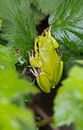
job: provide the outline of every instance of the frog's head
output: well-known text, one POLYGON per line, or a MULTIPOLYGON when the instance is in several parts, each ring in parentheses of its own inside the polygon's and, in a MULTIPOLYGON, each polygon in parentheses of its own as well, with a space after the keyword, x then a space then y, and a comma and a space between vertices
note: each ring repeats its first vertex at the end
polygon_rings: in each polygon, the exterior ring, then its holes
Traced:
POLYGON ((43 31, 42 35, 36 37, 35 42, 35 52, 37 53, 38 52, 39 54, 39 50, 42 48, 48 48, 46 47, 50 48, 50 45, 54 45, 53 46, 56 50, 59 46, 58 42, 57 42, 53 36, 51 34, 51 27, 47 28, 49 29, 44 30, 44 33, 43 31))

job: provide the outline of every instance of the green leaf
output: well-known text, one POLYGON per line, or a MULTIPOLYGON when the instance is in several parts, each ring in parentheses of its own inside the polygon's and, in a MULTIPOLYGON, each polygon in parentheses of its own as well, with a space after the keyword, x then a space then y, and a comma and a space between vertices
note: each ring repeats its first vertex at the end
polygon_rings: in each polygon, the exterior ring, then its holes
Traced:
POLYGON ((33 113, 29 110, 27 109, 28 110, 21 108, 20 108, 10 104, 0 104, 0 129, 3 130, 36 130, 36 126, 35 125, 33 113))
POLYGON ((3 69, 1 70, 8 69, 12 69, 10 68, 15 69, 15 63, 17 62, 17 58, 15 53, 13 49, 10 47, 6 47, 2 45, 0 45, 0 70, 3 69))
POLYGON ((46 17, 45 16, 42 12, 38 10, 34 7, 32 5, 31 10, 32 8, 32 13, 34 14, 33 19, 34 17, 34 22, 37 26, 41 21, 42 20, 46 17))
POLYGON ((43 13, 43 14, 48 15, 54 12, 59 5, 61 3, 62 3, 63 0, 57 0, 59 1, 55 0, 30 0, 31 3, 39 10, 43 13))
POLYGON ((7 47, 0 45, 0 76, 1 74, 0 79, 0 98, 3 100, 0 100, 1 102, 5 99, 3 98, 11 98, 20 94, 34 92, 34 93, 38 91, 37 90, 32 84, 25 80, 20 79, 16 71, 15 66, 16 61, 16 57, 14 53, 12 48, 8 47, 7 47))
POLYGON ((25 57, 27 56, 25 55, 27 51, 28 50, 32 47, 33 43, 33 40, 36 34, 35 26, 34 24, 33 15, 31 11, 29 0, 0 0, 0 16, 3 20, 3 31, 2 29, 3 34, 2 37, 7 40, 8 40, 9 44, 10 45, 14 47, 15 49, 18 48, 19 48, 20 51, 22 56, 25 57))
MULTIPOLYGON (((76 126, 77 130, 81 130, 83 129, 83 64, 81 64, 82 66, 82 67, 74 66, 71 70, 67 79, 62 82, 62 86, 59 90, 57 96, 54 101, 54 126, 57 127, 65 125, 70 125, 73 121, 76 126)), ((78 62, 79 63, 80 65, 80 62, 78 62)))
POLYGON ((2 19, 0 19, 0 30, 1 32, 2 23, 2 19))
POLYGON ((13 50, 11 47, 6 47, 2 45, 0 45, 0 120, 0 129, 3 130, 36 130, 36 127, 34 121, 33 113, 29 110, 27 109, 26 111, 24 108, 24 104, 22 104, 26 101, 23 102, 23 96, 27 94, 27 95, 31 93, 37 93, 38 91, 36 87, 31 84, 31 83, 26 80, 22 80, 16 71, 14 66, 17 60, 13 50), (19 99, 19 105, 21 105, 21 108, 9 103, 11 102, 15 104, 16 102, 14 101, 18 101, 19 99))
POLYGON ((29 82, 25 80, 19 79, 19 77, 17 73, 14 69, 10 69, 8 70, 7 70, 3 71, 5 70, 0 70, 0 76, 1 74, 0 79, 0 100, 1 98, 0 102, 4 102, 4 100, 8 100, 18 96, 24 95, 22 94, 37 93, 38 92, 37 88, 34 87, 36 86, 34 86, 29 82))
POLYGON ((75 55, 80 55, 81 52, 83 55, 83 0, 64 0, 63 2, 58 8, 53 15, 50 16, 49 20, 49 24, 52 24, 52 32, 53 36, 58 40, 56 41, 59 41, 62 53, 65 55, 68 50, 67 56, 68 54, 70 58, 70 54, 73 53, 75 55))

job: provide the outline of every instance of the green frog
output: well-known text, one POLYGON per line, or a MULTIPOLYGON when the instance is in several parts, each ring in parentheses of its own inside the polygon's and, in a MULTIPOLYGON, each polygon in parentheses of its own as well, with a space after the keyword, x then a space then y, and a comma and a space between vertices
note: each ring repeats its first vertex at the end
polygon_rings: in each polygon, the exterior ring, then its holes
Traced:
POLYGON ((29 59, 31 66, 31 72, 35 75, 36 79, 37 82, 42 91, 46 92, 44 93, 48 93, 52 90, 51 89, 55 88, 55 87, 59 82, 61 78, 63 70, 63 60, 62 62, 61 57, 58 52, 59 45, 57 41, 55 39, 51 34, 51 28, 47 29, 49 30, 45 30, 44 34, 41 35, 36 37, 34 47, 34 51, 31 52, 33 53, 29 53, 29 59))

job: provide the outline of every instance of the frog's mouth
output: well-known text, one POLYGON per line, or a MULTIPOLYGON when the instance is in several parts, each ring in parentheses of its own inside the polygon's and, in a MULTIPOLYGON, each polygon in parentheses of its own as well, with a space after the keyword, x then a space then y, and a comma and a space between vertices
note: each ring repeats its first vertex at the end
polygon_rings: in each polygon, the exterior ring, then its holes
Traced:
POLYGON ((32 74, 36 77, 38 77, 40 75, 41 69, 39 68, 35 68, 31 66, 30 70, 32 74))

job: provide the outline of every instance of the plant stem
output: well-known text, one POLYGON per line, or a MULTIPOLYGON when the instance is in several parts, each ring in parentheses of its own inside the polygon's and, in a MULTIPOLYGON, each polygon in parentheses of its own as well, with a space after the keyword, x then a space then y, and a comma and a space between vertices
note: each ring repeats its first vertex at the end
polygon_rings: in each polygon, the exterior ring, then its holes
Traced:
POLYGON ((42 120, 37 123, 37 127, 39 128, 39 127, 47 125, 51 123, 52 122, 52 118, 51 117, 47 117, 47 118, 42 120))

